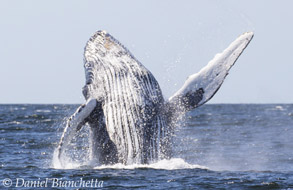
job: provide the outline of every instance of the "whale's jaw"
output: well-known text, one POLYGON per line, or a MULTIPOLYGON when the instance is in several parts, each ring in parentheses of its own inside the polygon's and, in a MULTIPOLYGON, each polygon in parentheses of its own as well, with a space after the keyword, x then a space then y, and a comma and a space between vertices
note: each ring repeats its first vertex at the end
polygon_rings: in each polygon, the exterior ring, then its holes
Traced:
MULTIPOLYGON (((167 124, 165 116, 161 112, 164 102, 162 93, 158 83, 152 74, 139 62, 134 57, 126 48, 109 34, 104 31, 98 31, 89 40, 85 48, 85 59, 86 84, 83 91, 86 99, 94 98, 101 102, 104 117, 105 127, 111 141, 116 145, 118 158, 119 162, 127 164, 134 163, 147 163, 160 157, 163 157, 162 149, 164 142, 164 136, 167 132, 167 124)), ((97 124, 93 121, 87 122, 92 126, 97 124)))

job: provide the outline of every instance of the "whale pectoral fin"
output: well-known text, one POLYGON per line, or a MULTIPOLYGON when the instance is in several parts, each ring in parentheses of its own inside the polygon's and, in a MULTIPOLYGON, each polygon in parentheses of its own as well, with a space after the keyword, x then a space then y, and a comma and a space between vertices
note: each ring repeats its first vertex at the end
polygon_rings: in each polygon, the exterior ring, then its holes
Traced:
POLYGON ((216 55, 208 64, 197 73, 190 76, 188 78, 181 89, 180 89, 170 98, 168 103, 171 108, 173 107, 180 108, 180 110, 187 111, 202 105, 211 99, 218 90, 222 84, 229 71, 244 50, 252 39, 253 35, 252 31, 241 35, 235 41, 230 44, 228 48, 221 53, 216 55))
POLYGON ((88 118, 95 108, 97 104, 97 101, 94 99, 89 99, 86 103, 78 107, 75 113, 67 120, 66 125, 66 126, 63 133, 57 150, 58 152, 58 158, 60 158, 63 151, 62 148, 67 146, 71 141, 75 135, 82 127, 86 122, 87 117, 88 118))

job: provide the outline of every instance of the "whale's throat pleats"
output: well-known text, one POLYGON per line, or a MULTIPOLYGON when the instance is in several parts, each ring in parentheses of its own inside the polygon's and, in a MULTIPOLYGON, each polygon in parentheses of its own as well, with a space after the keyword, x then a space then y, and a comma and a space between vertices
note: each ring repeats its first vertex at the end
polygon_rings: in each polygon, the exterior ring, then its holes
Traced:
POLYGON ((84 89, 85 98, 94 98, 101 100, 106 129, 112 142, 116 145, 119 162, 127 164, 136 163, 147 163, 164 156, 165 151, 163 147, 166 141, 167 125, 164 114, 160 114, 164 101, 161 90, 156 80, 152 74, 130 54, 131 53, 109 34, 102 32, 97 32, 89 41, 85 49, 85 67, 87 79, 87 83, 84 89))
POLYGON ((84 56, 86 80, 86 84, 83 89, 83 93, 87 101, 85 105, 80 106, 68 121, 65 128, 58 147, 58 157, 60 158, 64 151, 64 145, 68 144, 72 138, 73 134, 79 130, 83 124, 87 123, 90 125, 94 141, 93 148, 103 164, 120 162, 125 164, 142 163, 149 163, 161 158, 165 158, 170 156, 171 139, 176 120, 180 114, 191 110, 205 103, 212 98, 221 86, 229 71, 253 37, 253 32, 245 33, 240 36, 225 49, 221 54, 217 54, 213 60, 199 72, 190 76, 182 87, 165 103, 159 86, 153 75, 140 63, 134 58, 128 50, 109 34, 103 31, 97 31, 86 44, 84 56))

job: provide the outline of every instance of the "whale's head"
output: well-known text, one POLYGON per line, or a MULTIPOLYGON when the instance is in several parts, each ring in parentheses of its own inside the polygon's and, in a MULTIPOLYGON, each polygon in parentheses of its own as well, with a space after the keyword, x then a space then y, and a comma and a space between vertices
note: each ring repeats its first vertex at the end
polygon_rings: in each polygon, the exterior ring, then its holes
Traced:
POLYGON ((100 67, 104 65, 107 66, 114 61, 124 56, 125 55, 130 56, 132 59, 133 57, 129 51, 117 40, 104 30, 97 31, 91 38, 90 38, 85 47, 84 53, 84 57, 85 69, 87 69, 92 63, 97 64, 94 66, 100 67))
POLYGON ((102 31, 98 31, 90 38, 85 47, 84 52, 84 64, 86 79, 86 84, 83 88, 83 93, 86 99, 93 98, 98 98, 98 96, 106 96, 102 93, 105 88, 105 81, 114 76, 118 75, 122 73, 129 73, 129 69, 138 67, 142 69, 146 72, 147 71, 122 44, 108 33, 102 29, 102 31), (102 92, 99 94, 96 92, 102 92))
POLYGON ((84 64, 86 80, 86 84, 83 88, 83 94, 86 99, 93 98, 97 98, 100 96, 104 96, 102 92, 104 88, 103 83, 106 68, 114 61, 112 59, 117 55, 119 51, 126 51, 120 43, 116 40, 109 34, 105 31, 97 31, 89 40, 86 45, 84 51, 84 64))

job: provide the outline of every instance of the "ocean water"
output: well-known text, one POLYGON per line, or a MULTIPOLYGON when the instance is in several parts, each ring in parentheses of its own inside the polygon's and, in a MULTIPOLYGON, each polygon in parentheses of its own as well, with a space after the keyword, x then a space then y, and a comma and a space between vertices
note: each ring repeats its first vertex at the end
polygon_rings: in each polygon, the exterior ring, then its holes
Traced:
POLYGON ((52 189, 179 189, 293 189, 293 104, 263 104, 259 105, 247 104, 208 104, 186 114, 184 121, 180 121, 174 137, 173 156, 172 160, 164 160, 148 165, 134 165, 124 166, 120 164, 109 166, 103 166, 86 163, 86 155, 88 151, 87 142, 87 131, 86 127, 76 139, 75 144, 72 148, 73 156, 76 160, 69 160, 65 168, 60 167, 54 157, 54 151, 57 146, 64 128, 64 120, 73 113, 78 105, 0 105, 0 189, 52 189))

